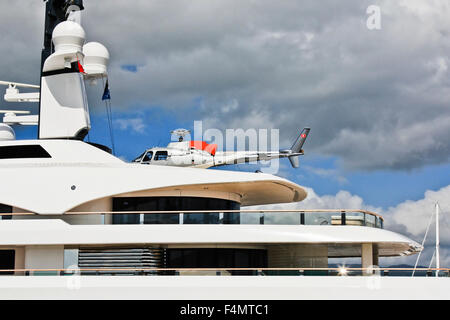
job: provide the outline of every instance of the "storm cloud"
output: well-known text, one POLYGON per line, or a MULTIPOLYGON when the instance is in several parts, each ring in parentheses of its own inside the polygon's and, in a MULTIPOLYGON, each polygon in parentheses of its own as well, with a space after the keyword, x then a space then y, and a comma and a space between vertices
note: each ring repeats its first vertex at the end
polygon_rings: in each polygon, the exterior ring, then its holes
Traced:
MULTIPOLYGON (((348 170, 409 170, 427 165, 447 163, 450 156, 450 81, 448 68, 450 47, 450 6, 448 1, 320 1, 238 1, 234 0, 156 1, 92 1, 86 0, 82 22, 87 32, 88 41, 101 41, 111 50, 110 82, 115 110, 125 111, 160 106, 188 112, 196 120, 204 119, 206 128, 281 128, 281 145, 287 145, 300 127, 309 126, 313 129, 307 147, 309 153, 337 158, 341 167, 348 170), (368 17, 366 10, 369 5, 378 5, 381 10, 381 30, 369 30, 366 25, 368 17)), ((38 78, 39 52, 42 41, 44 7, 42 3, 32 0, 0 4, 2 70, 0 76, 11 80, 36 82, 38 78)))

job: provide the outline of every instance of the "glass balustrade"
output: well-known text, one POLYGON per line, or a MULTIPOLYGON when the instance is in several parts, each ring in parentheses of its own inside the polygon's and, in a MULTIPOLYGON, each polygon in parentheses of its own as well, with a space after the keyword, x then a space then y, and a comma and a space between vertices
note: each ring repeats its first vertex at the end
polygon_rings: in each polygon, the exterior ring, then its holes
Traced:
MULTIPOLYGON (((362 210, 269 210, 245 210, 230 208, 215 210, 204 209, 196 210, 171 210, 167 211, 159 210, 148 210, 133 206, 121 208, 112 212, 88 212, 84 213, 76 212, 68 212, 63 216, 78 215, 112 215, 112 224, 213 224, 235 225, 237 224, 248 225, 303 225, 326 226, 359 226, 377 228, 383 229, 383 218, 375 213, 362 210)), ((33 219, 33 214, 29 213, 22 213, 29 219, 33 219)), ((9 213, 2 212, 0 216, 9 218, 9 213)), ((234 202, 224 203, 224 208, 230 204, 233 208, 234 202)), ((20 219, 20 213, 12 213, 11 216, 16 216, 20 219)), ((60 217, 54 217, 60 219, 60 217)))

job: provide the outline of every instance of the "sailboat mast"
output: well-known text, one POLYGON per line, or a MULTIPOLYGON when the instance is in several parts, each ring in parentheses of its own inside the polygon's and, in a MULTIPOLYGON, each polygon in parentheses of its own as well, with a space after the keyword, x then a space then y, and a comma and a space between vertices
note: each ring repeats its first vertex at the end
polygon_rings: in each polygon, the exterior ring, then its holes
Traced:
MULTIPOLYGON (((436 256, 436 269, 439 269, 440 267, 440 263, 439 244, 440 246, 439 240, 440 236, 439 235, 439 205, 437 202, 435 206, 436 214, 436 250, 435 248, 436 256)), ((439 270, 436 270, 436 277, 440 276, 439 275, 439 270)))

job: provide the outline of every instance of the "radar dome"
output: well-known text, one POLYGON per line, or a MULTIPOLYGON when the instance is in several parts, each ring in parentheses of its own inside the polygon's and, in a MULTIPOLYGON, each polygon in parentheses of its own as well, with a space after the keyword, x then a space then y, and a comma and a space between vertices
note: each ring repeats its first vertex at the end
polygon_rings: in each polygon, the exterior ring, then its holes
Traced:
POLYGON ((66 51, 70 52, 77 51, 81 51, 83 45, 85 41, 85 32, 81 25, 75 22, 71 21, 65 21, 58 24, 55 28, 52 35, 52 39, 55 47, 55 52, 62 52, 66 51))
POLYGON ((110 56, 107 48, 103 45, 97 42, 90 42, 83 45, 84 63, 83 67, 85 71, 88 75, 106 75, 107 66, 109 61, 110 56))
POLYGON ((0 124, 0 141, 16 140, 15 139, 15 133, 13 129, 8 125, 1 123, 0 124))

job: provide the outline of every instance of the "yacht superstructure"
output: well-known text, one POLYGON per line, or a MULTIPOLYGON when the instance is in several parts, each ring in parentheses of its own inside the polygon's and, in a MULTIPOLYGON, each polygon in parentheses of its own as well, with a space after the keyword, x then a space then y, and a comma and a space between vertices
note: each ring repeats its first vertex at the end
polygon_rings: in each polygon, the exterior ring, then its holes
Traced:
POLYGON ((407 282, 389 277, 382 279, 377 290, 372 292, 367 280, 381 271, 376 267, 379 257, 411 255, 421 251, 421 245, 402 235, 383 229, 383 218, 375 213, 348 209, 326 210, 245 210, 245 206, 298 202, 308 197, 305 188, 285 179, 270 174, 234 172, 164 166, 138 166, 121 160, 107 152, 106 148, 82 141, 90 128, 89 112, 84 84, 85 79, 106 77, 109 54, 105 47, 97 43, 84 44, 86 34, 79 23, 61 18, 83 9, 82 1, 48 0, 47 11, 57 15, 53 33, 54 52, 45 52, 40 91, 39 140, 14 140, 9 130, 4 141, 0 141, 0 175, 5 183, 0 184, 0 275, 0 298, 78 298, 229 299, 284 299, 346 297, 388 297, 384 294, 407 294, 417 297, 430 292, 432 296, 448 294, 442 282, 407 282), (353 271, 369 277, 327 277, 340 272, 329 267, 329 258, 361 257, 361 269, 353 271), (317 277, 302 277, 298 275, 313 275, 317 277))

